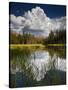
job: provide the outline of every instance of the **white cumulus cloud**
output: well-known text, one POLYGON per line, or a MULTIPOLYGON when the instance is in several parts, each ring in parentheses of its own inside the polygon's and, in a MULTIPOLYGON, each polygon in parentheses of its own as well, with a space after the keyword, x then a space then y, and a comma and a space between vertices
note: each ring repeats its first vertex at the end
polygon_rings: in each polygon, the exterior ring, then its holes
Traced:
POLYGON ((40 30, 44 32, 42 33, 44 36, 48 36, 48 35, 51 30, 55 31, 54 30, 66 29, 66 17, 55 18, 53 19, 49 18, 45 13, 44 10, 39 7, 35 7, 37 8, 33 8, 31 11, 29 10, 26 12, 25 13, 23 16, 18 16, 16 17, 15 15, 11 14, 10 17, 10 28, 12 31, 16 31, 18 34, 19 31, 23 31, 21 30, 27 27, 27 30, 31 29, 32 30, 40 30))

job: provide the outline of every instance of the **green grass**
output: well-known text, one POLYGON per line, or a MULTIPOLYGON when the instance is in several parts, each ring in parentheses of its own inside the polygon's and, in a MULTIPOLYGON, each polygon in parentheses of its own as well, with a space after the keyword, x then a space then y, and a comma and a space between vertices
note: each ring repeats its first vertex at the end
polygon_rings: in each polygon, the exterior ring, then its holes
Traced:
POLYGON ((49 44, 45 45, 41 44, 10 44, 10 48, 16 48, 29 47, 34 47, 38 46, 39 47, 52 46, 65 46, 65 44, 49 44))
POLYGON ((65 44, 48 44, 48 46, 65 46, 65 44))
POLYGON ((40 44, 10 44, 10 48, 13 49, 17 48, 21 48, 25 47, 23 48, 30 47, 38 47, 43 48, 47 46, 53 46, 51 47, 55 46, 57 47, 58 46, 63 47, 61 46, 65 46, 65 44, 50 44, 46 45, 40 44))
POLYGON ((10 44, 10 48, 16 48, 29 47, 37 47, 35 46, 42 47, 46 47, 44 45, 40 44, 10 44))

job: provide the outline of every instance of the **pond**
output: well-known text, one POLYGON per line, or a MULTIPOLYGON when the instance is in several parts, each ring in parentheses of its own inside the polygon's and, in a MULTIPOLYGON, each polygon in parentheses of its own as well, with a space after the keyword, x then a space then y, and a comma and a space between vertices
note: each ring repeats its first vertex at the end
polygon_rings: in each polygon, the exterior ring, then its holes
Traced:
POLYGON ((21 47, 23 48, 10 49, 10 74, 9 72, 10 76, 9 81, 10 82, 10 86, 11 88, 22 87, 28 87, 39 86, 54 85, 61 85, 66 84, 66 54, 65 47, 56 47, 52 48, 54 47, 48 48, 32 47, 21 47))

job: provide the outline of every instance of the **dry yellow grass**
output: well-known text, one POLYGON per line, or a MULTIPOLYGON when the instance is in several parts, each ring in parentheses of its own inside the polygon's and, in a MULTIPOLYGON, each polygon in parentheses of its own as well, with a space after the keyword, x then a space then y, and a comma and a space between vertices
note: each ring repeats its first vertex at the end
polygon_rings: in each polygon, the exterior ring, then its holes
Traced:
MULTIPOLYGON (((43 48, 41 47, 45 47, 46 45, 40 44, 10 44, 10 48, 16 48, 29 47, 38 47, 36 46, 43 48)), ((47 46, 65 46, 64 44, 48 44, 47 46)))
POLYGON ((46 47, 44 45, 40 44, 10 44, 10 48, 16 48, 29 47, 35 47, 37 46, 42 47, 46 47))
POLYGON ((48 46, 65 46, 65 44, 48 44, 48 46))

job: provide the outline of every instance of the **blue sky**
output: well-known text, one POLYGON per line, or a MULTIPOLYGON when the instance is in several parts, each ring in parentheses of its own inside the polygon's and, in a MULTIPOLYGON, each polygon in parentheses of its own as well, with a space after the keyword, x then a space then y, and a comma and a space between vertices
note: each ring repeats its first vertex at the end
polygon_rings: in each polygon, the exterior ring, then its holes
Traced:
POLYGON ((66 16, 66 6, 60 5, 55 5, 43 4, 39 4, 25 3, 20 3, 14 2, 10 2, 9 7, 10 7, 9 10, 9 14, 14 14, 16 16, 23 16, 24 12, 27 12, 28 10, 32 10, 31 9, 36 7, 37 6, 38 6, 43 9, 45 13, 46 13, 48 17, 52 18, 56 18, 64 16, 66 16))
POLYGON ((22 32, 22 29, 26 28, 25 32, 27 30, 29 30, 37 35, 40 34, 38 35, 42 34, 44 36, 48 36, 51 30, 53 31, 58 30, 62 30, 66 29, 66 6, 60 5, 54 5, 44 4, 40 4, 24 3, 10 2, 9 6, 10 22, 10 26, 11 30, 17 32, 18 34, 21 30, 22 32), (42 32, 43 33, 40 33, 40 29, 42 32))

